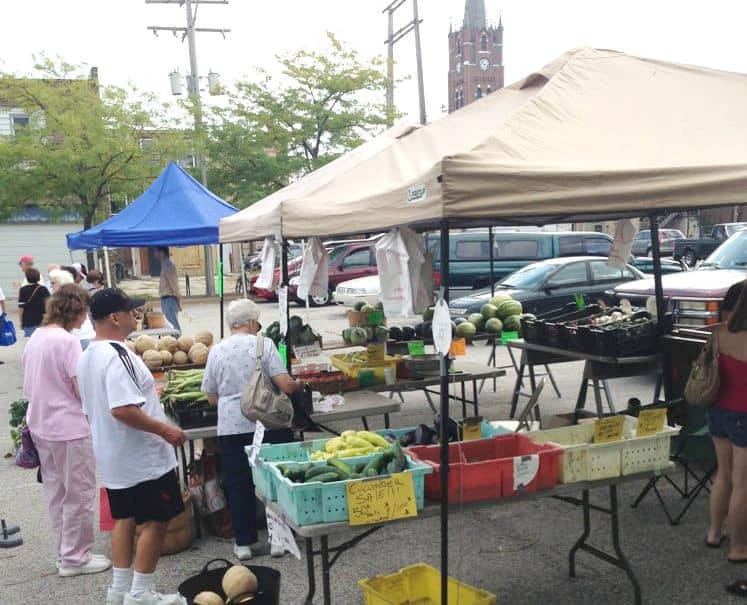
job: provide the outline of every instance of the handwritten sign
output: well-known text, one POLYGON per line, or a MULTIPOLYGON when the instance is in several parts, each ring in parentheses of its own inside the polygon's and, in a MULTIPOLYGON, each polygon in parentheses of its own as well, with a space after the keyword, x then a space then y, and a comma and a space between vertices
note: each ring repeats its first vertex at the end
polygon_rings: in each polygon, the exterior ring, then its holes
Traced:
POLYGON ((307 345, 293 345, 293 351, 296 358, 301 359, 316 357, 322 355, 322 350, 318 342, 314 342, 313 344, 307 345))
POLYGON ((463 421, 463 426, 462 437, 463 441, 468 441, 480 439, 482 436, 482 432, 481 427, 482 417, 477 417, 473 418, 465 418, 463 421))
POLYGON ((391 521, 397 519, 417 516, 416 498, 411 474, 405 473, 397 473, 386 478, 352 482, 346 485, 346 493, 349 516, 349 525, 354 526, 391 521))
POLYGON ((385 357, 385 344, 381 343, 372 344, 367 344, 367 351, 366 349, 367 359, 368 363, 379 363, 384 361, 385 357))
POLYGON ((265 431, 265 428, 261 421, 257 421, 255 427, 252 444, 247 450, 248 459, 251 466, 258 466, 258 457, 260 448, 262 444, 265 431))
POLYGON ((639 437, 653 436, 663 430, 666 420, 666 408, 658 408, 654 409, 642 410, 639 415, 637 425, 636 436, 639 437))
POLYGON ((535 478, 539 469, 539 455, 533 453, 532 455, 518 456, 513 458, 513 490, 515 491, 527 488, 535 478))
POLYGON ((574 295, 576 306, 578 310, 584 310, 586 306, 585 300, 582 294, 577 294, 575 295, 574 295))
POLYGON ((367 325, 371 326, 375 326, 382 325, 385 319, 384 312, 380 310, 376 310, 366 314, 366 321, 367 325))
POLYGON ((268 536, 270 544, 281 547, 286 551, 292 554, 300 560, 301 556, 299 549, 292 532, 289 526, 276 514, 268 507, 265 509, 268 532, 268 536))
POLYGON ((409 355, 414 356, 421 356, 425 355, 425 348, 424 341, 410 341, 407 343, 409 355))
POLYGON ((617 415, 609 417, 595 420, 595 426, 593 438, 593 443, 608 443, 622 440, 625 420, 624 416, 617 415))
POLYGON ((462 356, 466 355, 466 338, 460 338, 452 341, 451 346, 448 353, 452 356, 462 356))

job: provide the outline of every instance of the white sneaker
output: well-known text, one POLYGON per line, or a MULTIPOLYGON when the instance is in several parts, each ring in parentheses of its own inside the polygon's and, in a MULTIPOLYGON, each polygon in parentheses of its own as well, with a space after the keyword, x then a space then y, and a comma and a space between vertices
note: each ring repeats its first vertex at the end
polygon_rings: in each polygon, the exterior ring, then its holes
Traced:
POLYGON ((241 546, 234 543, 233 551, 234 555, 238 560, 243 561, 252 559, 253 555, 251 548, 248 546, 241 546))
POLYGON ((286 550, 278 545, 272 544, 270 546, 270 553, 271 557, 276 558, 282 557, 286 554, 286 550))
POLYGON ((92 557, 90 561, 84 565, 67 567, 62 565, 58 566, 58 573, 59 577, 73 577, 75 576, 99 573, 108 570, 111 566, 111 561, 105 557, 92 557))
MULTIPOLYGON (((91 554, 91 560, 95 559, 100 560, 109 560, 107 559, 109 558, 104 555, 98 554, 91 554)), ((61 557, 58 556, 56 559, 56 566, 58 570, 63 566, 61 557)))
POLYGON ((147 591, 134 595, 127 593, 124 598, 123 605, 187 605, 186 599, 179 594, 169 594, 165 595, 152 591, 147 591))
POLYGON ((106 605, 123 605, 125 596, 125 592, 114 591, 110 586, 107 590, 106 605))

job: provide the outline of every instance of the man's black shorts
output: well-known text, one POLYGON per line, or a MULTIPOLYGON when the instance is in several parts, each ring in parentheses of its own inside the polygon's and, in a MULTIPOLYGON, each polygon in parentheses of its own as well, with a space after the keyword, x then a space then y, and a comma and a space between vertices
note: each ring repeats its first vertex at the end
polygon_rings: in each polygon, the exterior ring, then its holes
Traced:
POLYGON ((156 479, 144 482, 125 489, 107 489, 112 519, 128 519, 134 517, 137 525, 151 521, 168 522, 185 510, 180 488, 175 469, 156 479))

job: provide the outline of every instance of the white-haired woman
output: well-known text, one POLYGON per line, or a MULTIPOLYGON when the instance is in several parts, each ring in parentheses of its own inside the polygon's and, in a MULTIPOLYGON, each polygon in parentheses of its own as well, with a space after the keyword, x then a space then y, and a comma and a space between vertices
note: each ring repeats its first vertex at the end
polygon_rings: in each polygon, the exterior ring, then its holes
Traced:
MULTIPOLYGON (((207 362, 201 390, 207 394, 209 403, 218 406, 218 425, 217 430, 226 480, 227 495, 235 534, 234 554, 240 561, 252 558, 251 545, 257 541, 256 512, 256 502, 251 472, 244 447, 252 443, 255 424, 244 417, 240 409, 241 395, 256 367, 256 347, 258 338, 264 338, 263 372, 285 393, 291 394, 303 389, 303 382, 291 378, 272 340, 258 335, 261 328, 259 321, 260 309, 253 301, 242 299, 230 302, 226 314, 226 323, 232 335, 212 347, 207 362)), ((268 430, 263 437, 265 442, 283 443, 292 440, 292 432, 288 430, 268 430)), ((282 556, 283 550, 271 548, 272 556, 282 556)))
MULTIPOLYGON (((58 292, 63 285, 72 284, 76 283, 74 275, 74 271, 64 268, 59 269, 54 269, 49 272, 51 290, 53 294, 58 292)), ((79 340, 82 350, 85 350, 95 336, 95 331, 92 323, 88 315, 81 326, 72 330, 71 333, 79 340)))

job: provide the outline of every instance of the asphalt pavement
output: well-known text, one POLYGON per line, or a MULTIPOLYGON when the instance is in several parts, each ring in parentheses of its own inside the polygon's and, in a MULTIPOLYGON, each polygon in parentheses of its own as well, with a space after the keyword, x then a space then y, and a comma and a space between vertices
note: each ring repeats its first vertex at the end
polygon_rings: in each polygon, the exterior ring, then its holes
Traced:
MULTIPOLYGON (((568 551, 582 532, 581 511, 566 503, 547 498, 470 510, 453 505, 449 519, 449 575, 498 595, 498 603, 526 604, 557 603, 633 604, 633 590, 624 572, 583 553, 578 554, 577 578, 568 578, 568 551)), ((708 514, 706 497, 699 497, 680 526, 670 527, 655 497, 650 496, 635 510, 629 506, 644 484, 626 483, 620 490, 621 545, 641 584, 644 603, 739 603, 743 600, 725 594, 724 585, 740 577, 747 578, 747 567, 727 563, 725 551, 704 548, 708 514)), ((0 464, 0 516, 22 526, 23 546, 0 551, 0 605, 55 603, 66 605, 103 605, 110 572, 61 580, 56 574, 49 520, 42 492, 33 472, 17 468, 9 455, 0 464)), ((440 538, 438 517, 389 524, 341 556, 332 569, 332 601, 346 605, 364 602, 357 580, 421 562, 439 566, 440 538)), ((231 542, 210 537, 196 540, 190 550, 161 559, 156 575, 158 589, 169 593, 213 558, 231 558, 231 542)), ((565 363, 553 370, 561 392, 560 399, 547 387, 540 401, 543 416, 572 410, 581 380, 582 363, 565 363)), ((21 395, 20 360, 24 337, 13 347, 0 350, 0 426, 7 427, 8 404, 21 395)), ((269 565, 282 571, 281 604, 301 604, 306 593, 306 563, 289 556, 279 560, 265 555, 254 558, 257 565, 269 565)), ((480 411, 488 420, 506 418, 515 374, 509 369, 507 376, 498 380, 496 393, 488 383, 480 395, 480 411)), ((185 333, 206 329, 219 333, 219 309, 215 303, 187 303, 180 319, 185 333)), ((307 317, 329 345, 338 341, 346 322, 342 308, 333 306, 310 310, 307 317)), ((432 422, 432 415, 421 393, 407 393, 402 411, 391 418, 394 428, 432 422)), ((624 408, 629 397, 637 396, 644 402, 652 398, 654 383, 650 376, 611 382, 612 394, 618 408, 624 408)), ((608 518, 600 513, 593 513, 593 541, 604 549, 611 549, 608 518)), ((479 344, 467 348, 469 360, 487 361, 489 347, 479 344)), ((264 302, 261 321, 266 325, 277 317, 277 304, 264 302)), ((97 552, 110 553, 109 534, 97 533, 97 552)), ((11 442, 7 428, 0 428, 0 452, 10 452, 11 442)), ((664 496, 671 504, 680 504, 674 490, 664 488, 664 496)), ((604 505, 606 490, 594 490, 591 500, 604 505)), ((505 349, 498 348, 498 365, 510 364, 505 349)), ((360 428, 356 421, 335 428, 360 428)), ((381 419, 372 420, 373 428, 383 427, 381 419)), ((390 318, 390 325, 404 322, 390 318)), ((453 416, 461 415, 455 406, 453 416)))

